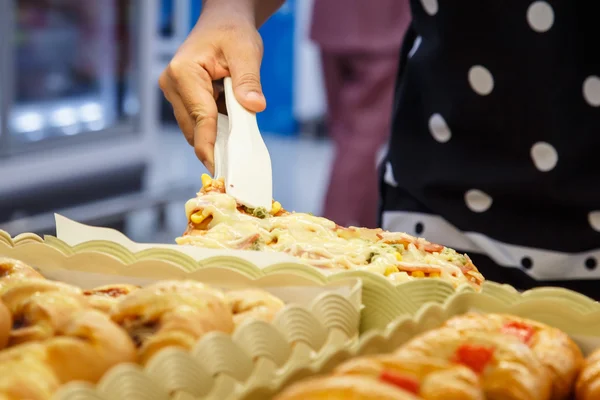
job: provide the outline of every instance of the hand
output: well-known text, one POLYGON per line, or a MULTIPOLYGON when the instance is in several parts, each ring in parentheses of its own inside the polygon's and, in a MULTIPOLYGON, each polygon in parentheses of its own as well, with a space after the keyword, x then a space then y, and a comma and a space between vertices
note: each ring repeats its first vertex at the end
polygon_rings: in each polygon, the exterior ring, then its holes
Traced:
POLYGON ((168 101, 172 104, 177 121, 189 144, 194 147, 196 155, 212 174, 214 170, 214 149, 217 125, 217 101, 223 90, 213 83, 227 76, 231 76, 236 97, 241 105, 254 112, 262 112, 266 106, 260 82, 260 68, 263 52, 262 40, 255 26, 254 16, 233 7, 217 6, 218 2, 212 8, 206 7, 193 30, 160 77, 159 83, 168 101))

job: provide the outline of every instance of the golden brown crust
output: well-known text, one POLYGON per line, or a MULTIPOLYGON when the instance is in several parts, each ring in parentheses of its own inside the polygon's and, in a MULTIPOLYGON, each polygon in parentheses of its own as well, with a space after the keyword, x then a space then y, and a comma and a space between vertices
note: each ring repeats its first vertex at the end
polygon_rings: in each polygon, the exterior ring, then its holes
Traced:
POLYGON ((285 307, 285 303, 281 300, 268 292, 258 289, 245 289, 241 290, 233 290, 225 293, 226 299, 231 308, 235 325, 238 326, 248 319, 257 319, 267 322, 271 322, 279 311, 285 307))
POLYGON ((548 371, 534 355, 529 347, 516 338, 493 332, 465 331, 449 328, 440 328, 426 333, 414 339, 399 349, 396 354, 408 357, 439 357, 449 361, 462 363, 479 373, 486 398, 490 399, 519 400, 527 399, 534 400, 547 400, 550 396, 552 383, 548 371))
POLYGON ((15 259, 0 257, 0 288, 14 281, 33 278, 36 279, 44 279, 44 277, 31 267, 20 261, 15 259))
POLYGON ((176 346, 189 349, 205 334, 212 331, 219 331, 227 333, 233 332, 234 326, 232 314, 222 292, 201 283, 193 281, 163 281, 136 291, 127 296, 112 309, 111 314, 112 319, 126 329, 139 347, 138 358, 141 363, 145 363, 155 354, 167 346, 176 346))
POLYGON ((60 383, 51 370, 45 364, 34 358, 28 357, 14 360, 7 362, 0 363, 0 399, 5 400, 46 400, 51 399, 54 391, 58 389, 60 383))
POLYGON ((37 279, 27 279, 12 282, 0 289, 0 298, 12 314, 13 320, 13 326, 10 333, 9 346, 13 346, 22 343, 47 339, 53 337, 58 329, 70 320, 73 313, 89 307, 79 288, 57 282, 37 279))
POLYGON ((359 376, 332 376, 334 377, 316 378, 299 382, 291 386, 273 399, 276 400, 385 400, 415 400, 421 398, 395 387, 371 378, 359 376))
POLYGON ((600 348, 587 357, 576 383, 575 398, 578 400, 595 400, 600 399, 600 348))
POLYGON ((489 332, 498 332, 518 337, 530 347, 533 353, 547 369, 553 383, 552 400, 562 400, 571 393, 578 372, 583 364, 583 356, 577 344, 566 334, 560 330, 536 321, 505 314, 489 314, 470 313, 450 319, 445 326, 461 331, 465 330, 489 332))
POLYGON ((12 322, 12 318, 11 314, 8 309, 0 299, 0 350, 4 348, 8 343, 11 329, 13 324, 12 322))
POLYGON ((96 382, 112 367, 120 363, 135 361, 136 354, 134 345, 126 332, 110 320, 108 316, 96 310, 87 309, 72 314, 70 320, 58 329, 55 336, 44 341, 27 343, 0 352, 0 364, 13 363, 24 358, 35 360, 47 366, 54 374, 61 384, 75 380, 96 382))
POLYGON ((83 291, 83 293, 91 307, 100 311, 107 313, 109 313, 114 305, 118 303, 123 297, 136 290, 139 289, 139 286, 127 284, 113 284, 111 285, 106 285, 83 291))
POLYGON ((423 399, 430 400, 483 400, 484 397, 480 381, 477 375, 467 367, 453 364, 449 361, 430 357, 409 357, 401 355, 380 355, 352 359, 342 364, 335 369, 334 373, 340 375, 355 375, 368 376, 378 380, 385 374, 404 376, 408 379, 414 379, 418 386, 418 393, 423 399))

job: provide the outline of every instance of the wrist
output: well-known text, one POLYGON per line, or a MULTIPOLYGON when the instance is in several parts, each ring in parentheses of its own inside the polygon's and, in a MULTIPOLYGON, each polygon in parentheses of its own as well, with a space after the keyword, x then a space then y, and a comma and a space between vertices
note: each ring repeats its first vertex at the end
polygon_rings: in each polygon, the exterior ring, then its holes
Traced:
POLYGON ((259 0, 202 0, 202 8, 201 17, 215 13, 222 15, 226 15, 230 18, 235 19, 243 19, 254 23, 256 19, 255 3, 259 0))

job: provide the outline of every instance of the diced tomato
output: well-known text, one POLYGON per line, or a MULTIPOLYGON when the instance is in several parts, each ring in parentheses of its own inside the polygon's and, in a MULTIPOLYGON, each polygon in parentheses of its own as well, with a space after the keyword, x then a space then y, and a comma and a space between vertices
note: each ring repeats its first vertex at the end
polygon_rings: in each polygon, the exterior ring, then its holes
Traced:
POLYGON ((529 345, 533 336, 535 333, 535 329, 531 326, 522 322, 514 321, 507 323, 502 327, 501 332, 505 334, 513 335, 520 339, 524 343, 529 345))
POLYGON ((415 394, 419 394, 420 389, 420 385, 419 381, 415 378, 411 376, 390 371, 384 370, 380 375, 380 380, 390 384, 398 387, 408 392, 415 394))
POLYGON ((457 363, 467 366, 476 373, 481 374, 493 358, 495 349, 491 347, 470 344, 466 344, 459 347, 456 351, 454 361, 457 363))

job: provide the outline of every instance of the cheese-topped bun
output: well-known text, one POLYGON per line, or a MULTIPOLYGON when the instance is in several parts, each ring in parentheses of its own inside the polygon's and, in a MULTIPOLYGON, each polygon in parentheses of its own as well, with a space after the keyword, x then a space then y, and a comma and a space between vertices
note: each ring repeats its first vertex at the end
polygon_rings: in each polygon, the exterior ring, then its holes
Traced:
POLYGON ((59 328, 69 321, 73 313, 89 307, 79 288, 59 282, 55 282, 43 279, 26 279, 19 281, 13 281, 0 289, 0 299, 7 306, 13 317, 13 326, 10 334, 9 345, 11 346, 27 342, 43 340, 54 336, 59 328))
POLYGON ((125 297, 115 305, 111 312, 112 319, 126 329, 138 347, 138 358, 141 363, 145 363, 156 353, 166 347, 173 346, 189 349, 205 334, 212 331, 219 331, 227 333, 233 332, 234 328, 232 312, 222 292, 196 281, 163 281, 135 291, 125 297))
POLYGON ((560 330, 542 323, 532 320, 504 314, 489 314, 469 313, 464 315, 452 318, 444 325, 459 330, 475 330, 487 332, 496 332, 516 337, 529 347, 535 355, 546 368, 551 377, 552 383, 552 400, 562 400, 571 393, 578 373, 583 364, 583 356, 577 344, 565 333, 560 330))
POLYGON ((413 357, 398 355, 380 355, 355 358, 342 364, 335 369, 334 373, 338 375, 357 375, 366 376, 399 386, 405 390, 417 395, 427 400, 484 400, 484 396, 479 378, 473 371, 464 366, 455 364, 443 359, 423 356, 413 357))
POLYGON ((138 286, 127 284, 113 284, 97 287, 92 289, 84 290, 83 293, 92 307, 100 311, 108 313, 123 297, 140 288, 138 286))
POLYGON ((576 400, 595 400, 600 399, 600 348, 588 356, 578 378, 576 385, 576 400))
POLYGON ((398 387, 372 378, 359 376, 332 376, 334 377, 316 378, 299 382, 293 385, 274 398, 274 400, 415 400, 421 398, 398 387))
POLYGON ((225 293, 226 299, 232 310, 235 325, 237 326, 249 319, 257 319, 271 323, 275 316, 285 305, 283 301, 266 291, 258 289, 245 289, 243 290, 234 290, 225 293))
POLYGON ((44 277, 31 267, 22 262, 21 261, 9 258, 4 258, 0 257, 0 288, 5 285, 12 281, 25 279, 30 278, 44 279, 44 277))

